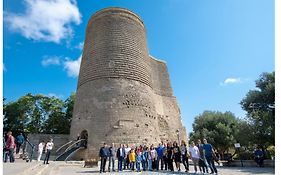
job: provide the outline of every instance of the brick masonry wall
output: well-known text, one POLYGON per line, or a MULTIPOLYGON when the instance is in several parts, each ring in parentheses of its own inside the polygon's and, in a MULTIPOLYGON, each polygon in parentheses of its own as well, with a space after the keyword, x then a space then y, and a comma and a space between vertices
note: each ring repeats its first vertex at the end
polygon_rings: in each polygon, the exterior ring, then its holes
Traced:
POLYGON ((186 138, 186 133, 180 119, 180 111, 172 91, 166 64, 162 61, 157 60, 148 54, 145 29, 143 23, 137 15, 125 9, 115 8, 108 8, 100 11, 93 15, 88 24, 78 83, 76 98, 71 128, 70 139, 75 139, 78 133, 81 133, 85 129, 88 133, 88 149, 80 151, 79 155, 85 159, 95 157, 97 157, 99 149, 103 142, 111 143, 140 144, 156 144, 163 140, 177 140, 176 130, 181 129, 181 138, 186 138))

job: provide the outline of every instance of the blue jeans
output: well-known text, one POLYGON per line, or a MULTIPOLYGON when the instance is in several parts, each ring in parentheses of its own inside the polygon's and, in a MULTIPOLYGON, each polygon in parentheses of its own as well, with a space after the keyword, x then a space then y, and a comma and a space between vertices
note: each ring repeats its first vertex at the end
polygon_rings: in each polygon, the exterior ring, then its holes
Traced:
POLYGON ((118 160, 118 171, 122 171, 122 165, 124 158, 125 157, 119 157, 118 160))
POLYGON ((131 170, 135 171, 134 170, 134 166, 135 162, 131 162, 130 165, 131 170))
POLYGON ((206 156, 207 163, 208 163, 211 170, 211 173, 215 173, 213 172, 217 173, 217 170, 214 164, 214 160, 213 157, 206 156))
POLYGON ((115 171, 115 157, 113 156, 114 157, 109 157, 109 160, 108 171, 110 171, 111 164, 112 162, 112 171, 115 171))
POLYGON ((151 171, 152 171, 152 160, 149 159, 148 162, 148 170, 151 171))
POLYGON ((146 171, 148 167, 147 162, 146 160, 142 160, 142 165, 143 171, 146 171))
POLYGON ((10 162, 14 162, 15 161, 14 156, 14 148, 10 148, 9 147, 8 152, 7 151, 4 155, 4 162, 7 162, 8 156, 10 161, 10 162))
POLYGON ((137 161, 136 164, 137 171, 140 172, 140 163, 142 163, 137 161))

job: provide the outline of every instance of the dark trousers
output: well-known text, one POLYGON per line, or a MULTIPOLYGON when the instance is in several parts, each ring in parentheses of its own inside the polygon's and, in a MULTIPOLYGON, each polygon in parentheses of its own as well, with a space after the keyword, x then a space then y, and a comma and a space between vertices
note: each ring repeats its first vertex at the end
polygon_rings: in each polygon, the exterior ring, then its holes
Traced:
POLYGON ((202 170, 204 174, 205 172, 208 173, 208 168, 204 160, 200 158, 199 161, 199 168, 201 172, 202 170))
POLYGON ((142 160, 142 165, 143 171, 146 171, 148 168, 148 164, 147 160, 142 160))
POLYGON ((4 161, 5 162, 7 162, 8 156, 9 158, 10 162, 14 162, 15 161, 14 156, 14 148, 9 148, 7 153, 5 150, 4 161))
POLYGON ((16 154, 18 154, 22 145, 21 143, 17 143, 16 152, 16 154))
POLYGON ((214 164, 214 160, 213 157, 206 157, 207 163, 208 163, 211 170, 211 173, 215 173, 213 172, 217 173, 217 170, 214 164))
POLYGON ((101 157, 101 163, 100 168, 100 172, 105 172, 106 161, 107 157, 101 157))
POLYGON ((263 157, 255 157, 255 161, 259 166, 260 167, 264 166, 263 165, 263 159, 264 161, 263 157))
POLYGON ((47 149, 47 151, 46 156, 44 160, 44 165, 45 163, 50 164, 48 162, 50 157, 51 151, 52 150, 47 149))
POLYGON ((44 160, 44 164, 47 163, 48 164, 49 159, 51 151, 52 150, 47 149, 47 152, 44 160))
POLYGON ((129 160, 128 154, 124 159, 124 168, 123 169, 125 170, 127 166, 127 169, 129 169, 129 163, 130 165, 129 160))
POLYGON ((130 165, 131 170, 135 171, 134 170, 135 165, 134 167, 135 163, 136 162, 131 162, 130 165))
POLYGON ((124 158, 125 157, 119 157, 118 160, 118 171, 122 171, 122 165, 124 158))
POLYGON ((164 166, 164 160, 163 160, 163 157, 162 158, 158 158, 158 160, 157 160, 157 170, 159 170, 159 164, 161 167, 160 167, 162 171, 164 166), (160 165, 161 164, 161 165, 160 165))
POLYGON ((166 156, 163 156, 164 167, 166 171, 168 167, 168 160, 166 156))
POLYGON ((188 158, 187 159, 186 155, 182 155, 182 161, 186 171, 189 171, 189 167, 188 158))
POLYGON ((168 157, 168 166, 169 170, 174 171, 173 164, 173 159, 169 159, 168 157))

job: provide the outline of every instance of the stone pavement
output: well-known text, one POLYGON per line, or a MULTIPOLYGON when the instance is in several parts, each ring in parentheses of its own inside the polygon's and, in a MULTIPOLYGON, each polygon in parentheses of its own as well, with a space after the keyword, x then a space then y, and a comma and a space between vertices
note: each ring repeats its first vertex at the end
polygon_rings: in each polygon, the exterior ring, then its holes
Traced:
MULTIPOLYGON (((33 161, 28 163, 19 160, 14 163, 3 163, 3 175, 12 175, 10 174, 17 175, 86 175, 99 174, 99 167, 89 168, 85 168, 82 166, 82 162, 58 162, 50 161, 50 165, 45 165, 41 162, 33 161)), ((248 167, 218 167, 218 174, 221 175, 270 175, 274 174, 274 168, 270 168, 248 167)), ((146 171, 144 172, 133 172, 126 170, 121 172, 103 173, 104 174, 113 175, 117 174, 122 175, 136 174, 147 175, 153 175, 159 174, 163 175, 174 174, 188 174, 184 172, 173 172, 175 173, 165 171, 153 172, 146 171)), ((194 171, 193 166, 190 166, 190 170, 191 170, 189 174, 193 174, 194 171)), ((182 170, 184 169, 182 166, 182 170)))

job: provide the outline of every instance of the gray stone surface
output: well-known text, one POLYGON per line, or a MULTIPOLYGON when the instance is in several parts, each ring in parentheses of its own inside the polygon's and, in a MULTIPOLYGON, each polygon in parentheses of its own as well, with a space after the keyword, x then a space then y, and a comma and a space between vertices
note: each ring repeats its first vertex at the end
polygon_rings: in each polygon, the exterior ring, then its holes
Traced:
POLYGON ((86 36, 81 63, 78 83, 70 134, 70 139, 76 139, 78 133, 86 130, 88 137, 88 145, 87 149, 79 151, 76 155, 77 159, 83 158, 84 159, 94 158, 98 156, 98 151, 103 142, 111 143, 113 142, 117 144, 121 143, 133 145, 146 144, 157 144, 161 141, 173 141, 178 140, 176 130, 180 130, 180 139, 187 140, 186 131, 181 122, 180 110, 175 97, 174 98, 166 63, 158 60, 149 55, 147 46, 146 35, 146 31, 143 23, 139 17, 129 10, 118 8, 108 8, 95 13, 90 19, 86 31, 86 36))
MULTIPOLYGON (((99 167, 89 168, 83 168, 81 162, 67 162, 69 163, 61 162, 55 162, 51 161, 49 165, 43 165, 42 162, 37 162, 35 161, 31 163, 26 163, 22 161, 17 161, 14 163, 3 163, 3 174, 6 175, 10 174, 17 175, 86 175, 99 174, 99 167)), ((218 174, 223 175, 258 175, 256 174, 263 175, 270 175, 274 174, 274 168, 270 168, 248 167, 218 167, 218 174)), ((184 172, 168 172, 164 171, 154 172, 144 171, 146 172, 133 172, 127 170, 120 172, 102 173, 104 174, 108 174, 112 175, 117 174, 123 175, 136 174, 141 174, 146 175, 155 174, 188 174, 184 172)), ((192 166, 190 166, 190 170, 191 170, 189 174, 195 174, 192 166)), ((180 167, 183 169, 185 167, 180 167)))

